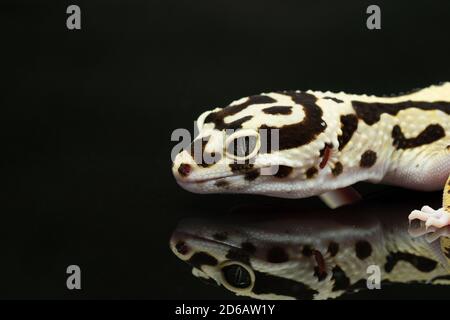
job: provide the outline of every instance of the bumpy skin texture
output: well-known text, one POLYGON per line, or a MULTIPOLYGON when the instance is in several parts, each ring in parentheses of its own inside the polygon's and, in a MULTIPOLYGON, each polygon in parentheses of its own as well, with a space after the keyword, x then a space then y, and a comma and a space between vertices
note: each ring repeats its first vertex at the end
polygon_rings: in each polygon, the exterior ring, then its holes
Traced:
MULTIPOLYGON (((450 83, 444 83, 411 93, 393 97, 383 97, 326 92, 298 91, 266 93, 241 99, 222 109, 218 108, 201 115, 198 120, 200 134, 197 138, 199 148, 180 152, 174 161, 173 172, 179 184, 185 189, 199 193, 249 193, 290 198, 300 198, 319 195, 344 188, 360 181, 390 184, 423 191, 441 190, 450 173, 450 83), (256 142, 256 149, 263 144, 260 133, 263 128, 271 133, 277 129, 279 134, 279 148, 273 151, 261 150, 255 154, 248 148, 238 164, 235 154, 228 152, 230 143, 234 141, 233 137, 252 137, 256 142), (205 154, 214 156, 211 162, 201 158, 205 154), (228 133, 230 129, 236 130, 234 134, 228 133)), ((442 226, 450 223, 450 215, 442 209, 435 211, 426 209, 409 216, 427 221, 429 226, 442 226)))

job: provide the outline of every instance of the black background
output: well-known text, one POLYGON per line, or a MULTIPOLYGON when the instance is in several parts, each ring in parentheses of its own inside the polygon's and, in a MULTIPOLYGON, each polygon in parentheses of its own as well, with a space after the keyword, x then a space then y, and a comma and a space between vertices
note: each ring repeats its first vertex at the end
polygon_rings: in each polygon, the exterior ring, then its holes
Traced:
MULTIPOLYGON (((398 92, 450 80, 449 46, 450 24, 450 1, 264 1, 256 0, 234 1, 215 0, 31 1, 1 1, 1 19, 2 85, 0 126, 2 141, 2 171, 1 231, 0 298, 232 298, 225 290, 206 286, 190 275, 189 269, 170 252, 167 240, 180 218, 194 214, 215 215, 241 203, 282 203, 293 201, 252 196, 196 195, 180 189, 173 179, 170 168, 171 134, 176 127, 192 129, 193 121, 201 112, 250 94, 286 89, 309 89, 381 94, 398 92), (66 266, 77 263, 82 269, 82 290, 75 292, 65 289, 66 266), (371 31, 366 28, 366 6, 376 3, 382 8, 382 30, 371 31), (82 31, 69 31, 66 27, 66 7, 71 4, 80 5, 82 12, 82 31)), ((366 297, 430 297, 441 293, 424 288, 415 290, 400 287, 368 293, 366 297)), ((321 205, 316 199, 298 201, 303 205, 321 205)))

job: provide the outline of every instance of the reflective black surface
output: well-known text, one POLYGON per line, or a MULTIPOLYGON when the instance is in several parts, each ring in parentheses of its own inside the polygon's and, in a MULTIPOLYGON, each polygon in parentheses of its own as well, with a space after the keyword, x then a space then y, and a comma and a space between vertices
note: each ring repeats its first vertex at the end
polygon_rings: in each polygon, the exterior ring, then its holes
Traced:
POLYGON ((318 206, 304 207, 243 206, 223 215, 193 217, 182 220, 174 231, 170 242, 171 248, 176 256, 190 265, 193 275, 239 295, 260 299, 354 299, 372 297, 423 298, 423 293, 427 292, 427 298, 444 298, 443 294, 450 294, 449 228, 435 229, 426 229, 423 222, 415 221, 409 223, 407 216, 412 205, 419 205, 420 201, 428 201, 440 205, 433 194, 417 199, 410 199, 413 194, 405 192, 384 192, 354 205, 337 209, 333 213, 318 206))
MULTIPOLYGON (((450 65, 448 61, 449 1, 379 1, 382 11, 382 30, 370 33, 365 26, 367 1, 336 2, 268 1, 185 1, 181 0, 111 1, 76 1, 82 9, 82 31, 67 31, 65 24, 67 1, 1 1, 3 81, 1 100, 0 130, 2 139, 0 249, 2 254, 0 298, 235 298, 222 288, 205 286, 190 274, 189 268, 174 256, 167 243, 180 219, 201 215, 211 219, 244 204, 276 207, 277 211, 287 206, 297 213, 325 208, 317 199, 289 200, 247 196, 196 195, 185 192, 176 185, 170 170, 171 133, 176 128, 193 128, 192 120, 208 108, 225 105, 234 99, 259 92, 287 89, 312 89, 380 94, 395 93, 450 79, 450 65), (73 263, 82 268, 82 291, 69 291, 66 287, 66 267, 73 263)), ((377 198, 374 203, 391 201, 402 215, 424 204, 439 206, 441 194, 425 194, 389 189, 390 198, 377 198), (400 192, 406 195, 400 204, 395 198, 400 192)), ((357 297, 441 297, 449 294, 447 289, 408 285, 363 293, 357 297)), ((363 215, 366 210, 347 208, 349 214, 363 215)))

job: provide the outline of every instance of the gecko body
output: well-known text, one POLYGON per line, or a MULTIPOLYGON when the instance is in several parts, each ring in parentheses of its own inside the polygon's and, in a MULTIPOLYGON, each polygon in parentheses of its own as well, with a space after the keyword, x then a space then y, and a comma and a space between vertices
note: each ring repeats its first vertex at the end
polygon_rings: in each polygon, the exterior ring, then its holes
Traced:
POLYGON ((450 223, 448 185, 450 170, 450 83, 445 83, 397 96, 385 97, 314 91, 289 91, 265 93, 240 99, 223 108, 219 108, 203 113, 197 120, 199 133, 190 150, 184 150, 174 158, 173 171, 178 183, 187 190, 199 193, 248 193, 290 198, 301 198, 335 193, 360 181, 388 184, 424 191, 442 190, 445 185, 443 209, 436 210, 426 207, 412 213, 410 219, 416 218, 427 221, 427 225, 439 227, 450 223))

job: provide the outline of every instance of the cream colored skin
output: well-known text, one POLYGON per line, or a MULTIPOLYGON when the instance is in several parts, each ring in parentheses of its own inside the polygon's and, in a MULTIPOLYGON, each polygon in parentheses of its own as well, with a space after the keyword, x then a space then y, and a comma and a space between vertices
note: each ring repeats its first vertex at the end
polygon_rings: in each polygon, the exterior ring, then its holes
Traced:
MULTIPOLYGON (((341 93, 306 91, 318 98, 316 103, 322 110, 323 114, 322 118, 327 124, 326 130, 309 143, 300 147, 264 154, 256 154, 252 159, 255 168, 269 168, 279 165, 295 168, 288 178, 280 179, 270 175, 262 175, 252 181, 245 180, 243 174, 232 172, 229 167, 235 160, 227 154, 225 144, 227 137, 226 131, 216 130, 213 123, 203 123, 206 113, 199 117, 199 138, 210 136, 204 152, 222 154, 221 160, 212 166, 206 168, 196 165, 191 155, 186 150, 178 154, 173 164, 173 173, 178 183, 187 190, 198 193, 247 193, 289 198, 301 198, 320 195, 350 186, 359 181, 388 184, 424 191, 441 190, 450 174, 450 115, 440 110, 426 110, 411 108, 399 111, 396 115, 382 114, 380 121, 372 125, 359 121, 357 130, 344 148, 338 151, 338 136, 342 134, 340 119, 341 115, 355 114, 351 101, 355 100, 365 102, 393 103, 407 101, 435 102, 439 101, 450 102, 450 83, 444 83, 409 94, 393 97, 382 97, 341 93), (445 131, 445 137, 432 143, 409 149, 396 149, 393 145, 392 130, 395 125, 399 125, 406 139, 416 137, 430 124, 439 124, 445 131), (318 168, 321 161, 320 152, 327 142, 333 144, 329 161, 311 180, 306 177, 306 171, 312 167, 318 168), (360 168, 361 155, 368 149, 375 151, 377 155, 377 162, 369 168, 360 168), (188 176, 181 176, 177 170, 182 163, 191 165, 192 171, 188 176), (332 175, 332 170, 339 161, 343 167, 343 172, 338 176, 332 175), (344 101, 340 104, 324 97, 331 97, 344 101), (227 187, 216 184, 218 180, 227 182, 227 187)), ((305 115, 302 105, 294 103, 290 97, 279 93, 267 93, 266 95, 276 100, 273 104, 253 105, 234 115, 224 118, 226 124, 251 114, 252 119, 242 124, 242 128, 257 135, 258 129, 264 124, 274 127, 280 127, 302 121, 305 115), (265 115, 261 110, 273 105, 291 106, 293 111, 291 115, 265 115)), ((450 214, 445 209, 449 205, 448 194, 444 194, 444 209, 435 210, 426 207, 412 213, 409 218, 425 220, 428 226, 440 227, 450 224, 450 214)), ((246 97, 231 104, 232 106, 246 101, 246 97)))

